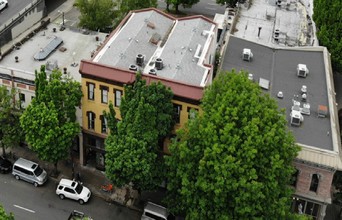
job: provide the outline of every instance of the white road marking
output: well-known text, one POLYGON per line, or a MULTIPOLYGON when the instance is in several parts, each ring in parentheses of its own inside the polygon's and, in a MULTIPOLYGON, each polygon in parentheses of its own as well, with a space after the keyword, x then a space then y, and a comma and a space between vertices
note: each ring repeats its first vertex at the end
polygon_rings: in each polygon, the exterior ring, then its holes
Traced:
POLYGON ((207 7, 205 7, 205 9, 210 10, 217 10, 217 8, 207 7))
POLYGON ((35 211, 29 209, 16 205, 13 206, 24 210, 32 213, 35 213, 35 211))

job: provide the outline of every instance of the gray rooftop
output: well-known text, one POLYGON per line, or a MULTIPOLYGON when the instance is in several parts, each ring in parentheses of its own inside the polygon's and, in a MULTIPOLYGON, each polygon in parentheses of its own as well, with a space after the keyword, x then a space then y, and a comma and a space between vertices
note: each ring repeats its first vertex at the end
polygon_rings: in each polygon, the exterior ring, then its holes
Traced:
POLYGON ((301 48, 272 48, 231 36, 228 43, 224 59, 223 60, 222 69, 230 71, 231 69, 242 70, 246 70, 253 75, 254 82, 259 83, 260 78, 267 79, 270 83, 269 90, 264 90, 277 100, 280 108, 285 109, 289 127, 293 132, 296 138, 297 143, 304 145, 332 151, 333 147, 331 124, 330 114, 324 118, 318 117, 317 109, 319 105, 323 105, 329 107, 328 91, 327 86, 328 78, 324 61, 325 60, 323 50, 315 49, 308 50, 301 48), (311 115, 304 115, 304 120, 299 127, 290 125, 290 114, 294 98, 301 102, 301 108, 304 102, 300 101, 300 93, 303 85, 307 86, 308 93, 307 102, 311 107, 311 115), (305 64, 309 70, 309 75, 305 78, 301 78, 296 75, 297 64, 305 64), (250 48, 253 54, 252 62, 242 61, 242 52, 244 48, 250 48), (276 98, 279 91, 283 91, 284 99, 276 98), (299 98, 296 98, 297 94, 299 98))
POLYGON ((208 67, 203 66, 204 57, 207 56, 207 52, 214 38, 214 23, 208 21, 200 17, 181 20, 173 19, 154 10, 147 10, 145 11, 133 12, 126 23, 117 31, 92 61, 122 69, 129 69, 130 65, 136 65, 136 58, 138 54, 144 55, 144 64, 140 69, 144 74, 148 74, 151 69, 155 69, 155 62, 157 58, 163 59, 163 69, 157 71, 157 76, 198 86, 202 85, 208 73, 208 67))

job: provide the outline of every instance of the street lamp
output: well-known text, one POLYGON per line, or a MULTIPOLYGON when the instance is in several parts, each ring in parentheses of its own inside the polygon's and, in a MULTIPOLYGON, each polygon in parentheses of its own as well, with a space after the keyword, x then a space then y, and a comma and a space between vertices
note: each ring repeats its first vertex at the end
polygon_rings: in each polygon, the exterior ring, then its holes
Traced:
POLYGON ((62 24, 63 28, 65 24, 64 20, 65 22, 64 12, 62 12, 59 10, 57 11, 60 13, 62 13, 62 24))

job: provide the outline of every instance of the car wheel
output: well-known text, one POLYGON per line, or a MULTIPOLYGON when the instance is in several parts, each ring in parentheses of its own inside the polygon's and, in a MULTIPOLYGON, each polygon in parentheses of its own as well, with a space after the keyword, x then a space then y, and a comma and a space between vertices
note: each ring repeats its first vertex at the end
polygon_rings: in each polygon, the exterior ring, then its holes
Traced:
POLYGON ((38 183, 36 182, 35 182, 32 184, 36 187, 38 187, 38 183))
POLYGON ((61 194, 59 195, 60 199, 64 200, 63 199, 65 198, 63 194, 61 194))
POLYGON ((14 177, 18 180, 20 180, 20 177, 17 175, 14 177))
POLYGON ((82 206, 84 203, 85 202, 81 199, 80 198, 79 202, 82 206))

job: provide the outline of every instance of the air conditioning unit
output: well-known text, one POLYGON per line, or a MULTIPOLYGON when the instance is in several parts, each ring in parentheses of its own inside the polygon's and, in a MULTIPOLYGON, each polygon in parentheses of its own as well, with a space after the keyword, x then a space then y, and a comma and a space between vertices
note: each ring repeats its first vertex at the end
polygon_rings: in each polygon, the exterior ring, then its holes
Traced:
POLYGON ((300 126, 301 122, 305 121, 304 120, 304 118, 301 113, 301 112, 296 110, 292 110, 290 114, 291 118, 291 125, 296 126, 300 126))
POLYGON ((155 63, 155 67, 157 70, 161 70, 163 67, 163 60, 161 58, 157 58, 155 63))
POLYGON ((253 55, 250 49, 244 48, 243 51, 242 56, 243 60, 247 61, 251 61, 251 60, 253 57, 253 55))
POLYGON ((297 75, 298 77, 302 77, 306 78, 309 73, 309 71, 306 65, 304 64, 298 64, 297 67, 297 75))
POLYGON ((139 66, 143 66, 144 64, 144 55, 140 54, 138 54, 136 58, 136 64, 139 66))
POLYGON ((135 64, 131 64, 129 67, 129 70, 136 71, 138 70, 137 66, 135 64))
POLYGON ((154 75, 158 74, 157 73, 155 69, 150 69, 149 74, 154 75))

